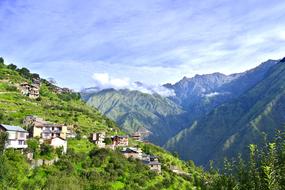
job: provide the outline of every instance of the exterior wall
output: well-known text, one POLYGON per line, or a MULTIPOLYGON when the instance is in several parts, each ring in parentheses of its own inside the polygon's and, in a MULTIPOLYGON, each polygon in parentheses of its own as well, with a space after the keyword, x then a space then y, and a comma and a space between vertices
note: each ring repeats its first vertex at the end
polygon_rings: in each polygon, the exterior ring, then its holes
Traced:
POLYGON ((63 152, 66 153, 67 151, 67 141, 63 140, 59 138, 55 138, 51 140, 51 144, 50 145, 55 148, 63 147, 63 152))
POLYGON ((28 133, 24 132, 11 131, 7 131, 9 135, 8 138, 7 142, 6 143, 5 148, 14 148, 18 149, 27 148, 26 142, 28 133))
POLYGON ((41 137, 42 131, 42 129, 38 127, 33 127, 33 137, 41 137))
POLYGON ((20 140, 14 139, 16 140, 8 140, 5 146, 5 148, 11 148, 20 149, 24 149, 28 147, 25 140, 20 140))
POLYGON ((123 153, 123 154, 126 158, 130 158, 131 157, 135 159, 141 159, 141 157, 139 153, 123 153))
POLYGON ((11 140, 18 138, 17 137, 17 132, 15 131, 7 131, 8 135, 8 139, 11 140))
POLYGON ((113 140, 113 144, 116 146, 128 146, 128 138, 126 137, 117 137, 115 136, 113 140))
POLYGON ((149 168, 150 166, 150 170, 155 171, 160 173, 161 171, 161 165, 151 165, 150 163, 149 168))
POLYGON ((105 137, 105 132, 102 132, 98 133, 93 133, 92 136, 92 141, 100 148, 105 148, 106 144, 104 143, 105 137))
POLYGON ((66 139, 67 137, 67 133, 68 129, 67 131, 67 126, 61 126, 63 127, 59 130, 61 130, 60 137, 66 139))

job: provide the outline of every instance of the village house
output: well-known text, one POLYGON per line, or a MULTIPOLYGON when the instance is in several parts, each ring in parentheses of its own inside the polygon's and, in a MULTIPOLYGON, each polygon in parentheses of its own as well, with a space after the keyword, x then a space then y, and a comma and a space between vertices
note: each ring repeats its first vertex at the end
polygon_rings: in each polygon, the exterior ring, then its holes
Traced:
POLYGON ((53 147, 55 148, 62 147, 63 149, 63 153, 66 153, 67 149, 67 143, 66 139, 75 135, 73 131, 73 126, 67 126, 59 124, 53 124, 46 121, 41 118, 34 116, 29 116, 23 121, 24 125, 30 128, 30 136, 32 137, 36 137, 40 138, 40 143, 44 143, 49 144, 53 147))
POLYGON ((106 134, 105 132, 100 132, 96 133, 93 133, 91 137, 91 141, 96 144, 99 148, 105 148, 105 144, 106 145, 104 142, 106 134))
POLYGON ((150 161, 145 163, 148 167, 149 165, 150 170, 160 173, 161 173, 161 163, 157 161, 150 161))
POLYGON ((18 126, 13 126, 0 124, 0 131, 6 132, 8 133, 8 137, 7 141, 5 145, 5 148, 24 149, 27 148, 27 144, 26 144, 28 133, 27 131, 22 128, 18 126))
POLYGON ((58 148, 62 147, 63 149, 63 153, 66 153, 67 151, 67 141, 64 139, 60 137, 56 137, 50 140, 50 145, 54 148, 58 148))
POLYGON ((73 136, 73 132, 72 131, 71 126, 67 126, 59 124, 53 124, 46 121, 41 118, 34 116, 28 116, 24 121, 24 125, 25 125, 31 128, 31 136, 34 137, 38 137, 44 140, 52 139, 56 137, 60 137, 64 139, 66 139, 71 136, 73 136))
POLYGON ((77 134, 74 132, 74 126, 72 125, 68 125, 67 128, 66 138, 75 138, 77 134))
POLYGON ((21 93, 26 96, 27 96, 32 99, 36 99, 40 97, 40 85, 35 83, 31 84, 30 84, 26 82, 24 84, 23 82, 20 86, 21 93))
POLYGON ((125 148, 120 152, 127 158, 132 158, 141 160, 142 158, 142 150, 140 148, 128 147, 126 148, 125 148))
POLYGON ((131 137, 132 138, 137 141, 142 141, 142 138, 141 133, 135 132, 137 133, 132 134, 131 137))
POLYGON ((128 145, 128 136, 116 136, 118 135, 114 136, 110 139, 112 139, 112 143, 114 146, 115 147, 127 147, 128 145))
POLYGON ((156 172, 161 173, 161 164, 158 159, 158 157, 150 155, 149 155, 145 157, 143 157, 143 163, 149 167, 150 169, 151 170, 156 172))
POLYGON ((171 165, 169 169, 173 172, 180 175, 189 175, 189 174, 185 172, 181 169, 174 165, 171 165))
POLYGON ((54 85, 54 89, 53 87, 54 92, 59 94, 68 93, 73 93, 75 92, 71 89, 67 88, 62 88, 54 85))

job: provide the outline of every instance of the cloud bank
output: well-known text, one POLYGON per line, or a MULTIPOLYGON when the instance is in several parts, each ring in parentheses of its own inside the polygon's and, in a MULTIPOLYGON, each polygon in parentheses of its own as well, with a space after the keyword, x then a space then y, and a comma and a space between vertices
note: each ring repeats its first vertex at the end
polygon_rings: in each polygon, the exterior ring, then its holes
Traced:
POLYGON ((172 90, 159 85, 147 85, 140 82, 130 82, 130 78, 120 78, 112 77, 107 73, 94 73, 92 77, 94 79, 95 85, 96 87, 100 89, 113 88, 117 90, 122 89, 136 90, 144 93, 153 94, 158 94, 165 97, 174 96, 175 96, 175 92, 172 90))

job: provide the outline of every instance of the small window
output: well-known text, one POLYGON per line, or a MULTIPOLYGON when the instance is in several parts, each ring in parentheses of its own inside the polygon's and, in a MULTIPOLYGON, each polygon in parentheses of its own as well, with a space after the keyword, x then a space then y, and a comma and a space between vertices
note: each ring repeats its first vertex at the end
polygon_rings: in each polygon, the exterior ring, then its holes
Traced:
POLYGON ((24 145, 25 144, 23 140, 19 140, 18 143, 18 145, 24 145))
POLYGON ((25 133, 20 132, 19 137, 21 138, 25 138, 25 133))

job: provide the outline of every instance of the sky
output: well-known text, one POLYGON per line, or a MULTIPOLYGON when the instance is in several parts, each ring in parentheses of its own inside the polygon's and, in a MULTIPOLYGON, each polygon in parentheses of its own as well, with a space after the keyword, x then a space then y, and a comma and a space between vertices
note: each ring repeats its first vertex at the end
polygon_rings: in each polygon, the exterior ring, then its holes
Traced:
POLYGON ((64 86, 79 90, 86 87, 97 86, 104 88, 137 88, 135 81, 139 81, 153 87, 166 83, 174 83, 185 77, 191 77, 197 74, 220 72, 227 74, 245 71, 269 59, 279 59, 285 56, 285 0, 155 0, 47 0, 43 1, 35 0, 0 0, 0 55, 9 63, 13 63, 21 67, 26 67, 46 78, 53 77, 60 86, 64 86))

